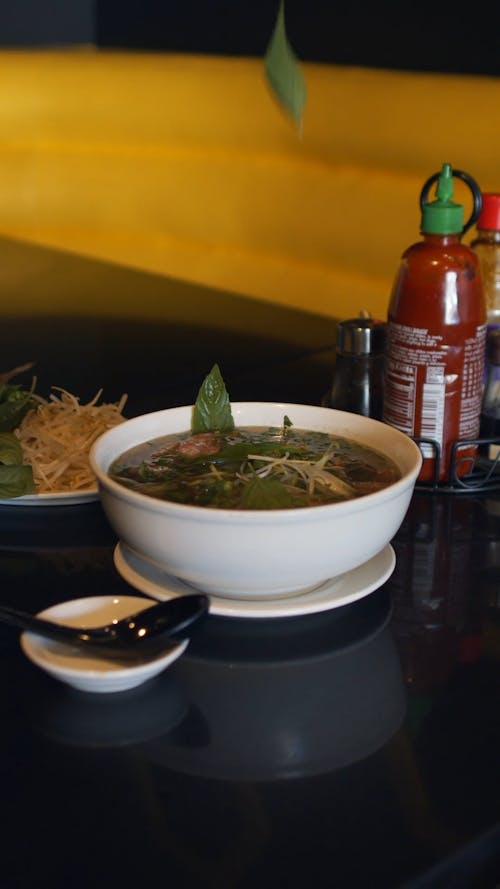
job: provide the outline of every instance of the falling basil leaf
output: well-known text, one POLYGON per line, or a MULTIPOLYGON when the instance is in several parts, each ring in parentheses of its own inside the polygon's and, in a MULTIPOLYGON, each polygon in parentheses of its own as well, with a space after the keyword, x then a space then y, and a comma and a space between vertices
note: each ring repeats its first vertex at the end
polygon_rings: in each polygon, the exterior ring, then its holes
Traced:
POLYGON ((290 493, 278 479, 267 478, 261 479, 256 477, 245 487, 242 498, 242 507, 246 509, 260 509, 264 510, 269 509, 288 508, 292 506, 292 498, 290 493))
POLYGON ((212 431, 226 432, 234 430, 234 421, 232 416, 230 400, 219 367, 215 364, 201 385, 193 410, 191 429, 193 433, 212 431))
POLYGON ((31 467, 22 465, 0 465, 0 499, 10 499, 22 496, 26 494, 35 493, 35 487, 31 467))
POLYGON ((294 51, 288 40, 286 31, 284 9, 284 0, 281 0, 277 18, 272 36, 266 52, 265 61, 265 74, 272 90, 277 99, 300 128, 301 127, 307 92, 305 79, 294 51))

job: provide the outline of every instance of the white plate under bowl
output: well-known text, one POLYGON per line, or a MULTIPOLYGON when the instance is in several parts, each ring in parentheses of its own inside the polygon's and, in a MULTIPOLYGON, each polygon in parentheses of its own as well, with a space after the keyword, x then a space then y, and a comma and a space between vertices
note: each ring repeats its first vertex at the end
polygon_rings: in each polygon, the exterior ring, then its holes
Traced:
MULTIPOLYGON (((259 600, 238 599, 210 596, 210 613, 221 616, 251 618, 272 618, 305 615, 328 610, 348 604, 366 596, 380 587, 392 574, 396 561, 393 547, 389 544, 383 550, 359 567, 328 581, 311 591, 286 598, 259 600)), ((114 552, 114 563, 121 577, 132 586, 151 597, 162 600, 193 592, 193 588, 167 573, 159 566, 150 560, 144 558, 123 542, 118 542, 114 552)))
MULTIPOLYGON (((32 662, 55 678, 81 691, 101 693, 119 692, 136 687, 161 672, 183 653, 189 640, 171 646, 162 655, 125 666, 112 659, 102 658, 31 632, 22 632, 20 640, 22 650, 32 662)), ((100 626, 147 608, 154 604, 146 599, 133 596, 98 596, 80 598, 52 606, 41 612, 38 616, 71 626, 84 627, 100 626)))
POLYGON ((37 506, 43 507, 48 506, 76 505, 99 500, 99 495, 97 487, 93 487, 85 490, 70 492, 56 492, 22 495, 24 496, 5 499, 0 499, 0 506, 32 507, 37 506))

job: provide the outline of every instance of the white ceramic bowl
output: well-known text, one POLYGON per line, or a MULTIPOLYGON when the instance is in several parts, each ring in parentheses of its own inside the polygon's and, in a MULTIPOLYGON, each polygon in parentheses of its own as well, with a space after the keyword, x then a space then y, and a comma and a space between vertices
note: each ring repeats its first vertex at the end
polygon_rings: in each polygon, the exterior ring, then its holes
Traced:
MULTIPOLYGON (((133 688, 156 676, 181 655, 187 646, 189 639, 169 647, 164 654, 131 665, 124 666, 114 660, 101 658, 31 632, 22 632, 21 637, 21 646, 26 656, 35 664, 53 677, 81 691, 103 693, 118 692, 133 688)), ((148 599, 132 596, 98 596, 71 600, 46 609, 38 615, 54 621, 72 626, 83 627, 100 626, 156 604, 148 599)))
POLYGON ((153 560, 171 574, 205 592, 232 598, 254 598, 286 596, 305 591, 364 563, 384 548, 396 533, 405 515, 422 461, 420 450, 413 440, 386 424, 358 415, 315 406, 293 404, 248 402, 231 404, 235 426, 281 426, 285 414, 289 416, 295 427, 332 433, 355 439, 389 455, 401 469, 402 478, 385 489, 357 499, 334 504, 296 509, 244 511, 214 509, 166 502, 130 490, 110 479, 107 471, 114 459, 129 448, 162 435, 190 430, 192 406, 173 408, 136 417, 104 433, 92 447, 90 461, 98 481, 103 508, 118 537, 141 555, 153 560))

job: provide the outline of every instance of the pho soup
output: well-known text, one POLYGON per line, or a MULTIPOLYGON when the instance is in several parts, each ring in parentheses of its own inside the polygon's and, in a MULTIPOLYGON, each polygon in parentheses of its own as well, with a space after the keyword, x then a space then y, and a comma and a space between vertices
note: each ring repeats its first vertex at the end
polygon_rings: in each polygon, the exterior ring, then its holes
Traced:
POLYGON ((156 498, 183 504, 222 509, 251 510, 301 508, 338 502, 370 494, 390 485, 402 478, 396 463, 382 453, 348 438, 295 428, 286 423, 280 428, 249 427, 234 429, 226 433, 215 432, 187 433, 164 436, 137 446, 125 452, 114 461, 108 473, 112 479, 128 488, 156 498))

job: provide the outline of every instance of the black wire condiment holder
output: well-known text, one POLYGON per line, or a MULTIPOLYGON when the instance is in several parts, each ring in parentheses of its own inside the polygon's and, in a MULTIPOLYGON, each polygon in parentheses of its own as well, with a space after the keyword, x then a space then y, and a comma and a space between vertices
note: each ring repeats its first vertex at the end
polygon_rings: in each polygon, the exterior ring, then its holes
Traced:
POLYGON ((439 480, 439 469, 441 457, 441 448, 438 442, 432 439, 421 437, 415 437, 413 439, 420 448, 423 455, 422 446, 426 446, 426 450, 431 448, 431 454, 425 453, 425 458, 434 460, 433 478, 428 481, 417 481, 414 489, 433 493, 456 494, 472 494, 500 490, 500 437, 467 439, 462 439, 452 443, 450 454, 450 467, 448 477, 443 480, 439 480), (494 460, 485 455, 489 450, 490 445, 499 445, 499 451, 494 460), (459 451, 468 446, 476 448, 478 453, 460 455, 459 451))

